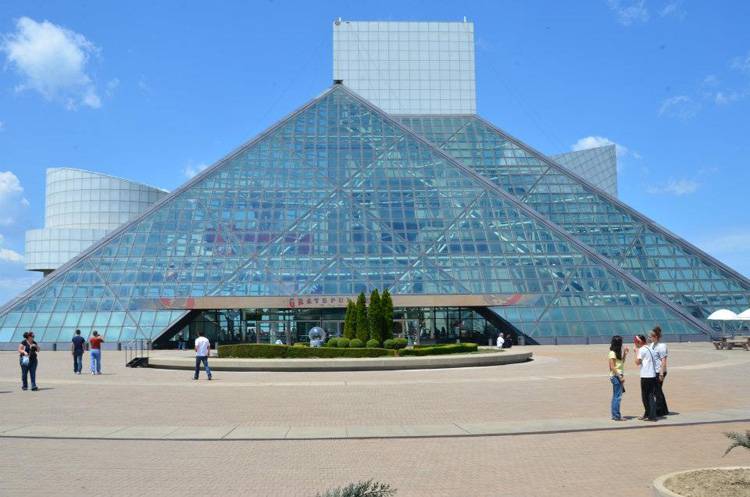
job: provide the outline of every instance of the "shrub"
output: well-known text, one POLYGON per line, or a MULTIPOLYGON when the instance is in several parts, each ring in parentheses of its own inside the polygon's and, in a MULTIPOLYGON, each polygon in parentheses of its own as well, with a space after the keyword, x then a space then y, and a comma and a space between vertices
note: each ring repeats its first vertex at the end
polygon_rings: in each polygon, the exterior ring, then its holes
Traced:
POLYGON ((389 349, 396 349, 396 341, 393 339, 386 339, 383 344, 384 348, 389 349))
POLYGON ((732 440, 732 444, 728 447, 726 451, 722 457, 726 456, 732 450, 737 447, 743 447, 746 449, 750 450, 750 430, 747 430, 744 435, 740 433, 736 432, 725 432, 724 435, 728 438, 732 440))
POLYGON ((335 338, 331 338, 326 342, 325 346, 328 347, 337 347, 338 345, 339 338, 333 337, 335 338))
POLYGON ((394 340, 396 344, 396 349, 401 349, 406 348, 408 344, 408 340, 405 338, 396 338, 394 340))
POLYGON ((356 337, 356 325, 357 313, 356 306, 354 301, 349 300, 346 311, 345 318, 343 336, 351 340, 356 337))
POLYGON ((345 357, 349 358, 395 356, 395 351, 378 348, 344 348, 295 346, 260 344, 238 344, 234 345, 223 345, 218 347, 218 358, 225 358, 326 358, 345 357))
POLYGON ((370 301, 368 311, 368 315, 370 334, 370 339, 374 339, 380 342, 383 340, 382 334, 383 330, 383 315, 381 307, 381 299, 378 290, 374 289, 370 295, 370 301))
POLYGON ((393 324, 394 314, 393 301, 387 288, 385 288, 381 297, 381 304, 383 324, 384 328, 382 332, 382 339, 384 340, 393 338, 393 324))
POLYGON ((360 340, 358 339, 354 339, 350 341, 349 346, 351 348, 362 348, 366 345, 360 340))
POLYGON ((351 341, 349 339, 345 338, 338 338, 336 346, 339 348, 346 348, 350 347, 350 345, 351 341))
POLYGON ((478 345, 470 343, 464 343, 460 344, 453 344, 435 347, 428 347, 416 349, 405 349, 397 351, 399 356, 422 356, 439 355, 476 352, 478 349, 478 345))
POLYGON ((298 348, 290 347, 285 358, 370 358, 388 356, 394 356, 396 352, 383 349, 349 348, 298 348))
POLYGON ((376 340, 372 339, 368 341, 367 340, 366 347, 369 348, 378 348, 380 347, 380 343, 376 340))
POLYGON ((307 342, 297 342, 292 345, 295 347, 309 347, 309 343, 307 342))
POLYGON ((396 489, 388 485, 377 482, 371 479, 365 482, 352 483, 345 487, 340 487, 328 491, 323 494, 318 493, 315 497, 393 497, 396 493, 396 489))
POLYGON ((218 349, 218 357, 223 358, 229 357, 240 358, 279 358, 284 357, 288 346, 284 345, 254 344, 238 344, 234 345, 221 345, 218 349))
POLYGON ((366 297, 364 292, 361 292, 357 299, 356 308, 356 337, 364 342, 370 338, 369 330, 369 326, 366 303, 366 297))

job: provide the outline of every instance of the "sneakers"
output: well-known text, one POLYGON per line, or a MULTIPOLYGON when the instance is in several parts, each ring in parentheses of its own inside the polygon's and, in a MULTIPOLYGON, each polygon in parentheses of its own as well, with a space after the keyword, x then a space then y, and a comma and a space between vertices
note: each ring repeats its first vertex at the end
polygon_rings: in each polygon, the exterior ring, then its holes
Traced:
POLYGON ((212 377, 209 376, 208 379, 208 381, 212 381, 212 377))
POLYGON ((23 392, 24 391, 28 390, 28 388, 26 387, 22 387, 23 392))
POLYGON ((100 372, 95 373, 98 375, 99 375, 103 374, 100 372))
POLYGON ((200 378, 196 377, 192 377, 192 380, 197 380, 200 378))
POLYGON ((32 391, 36 391, 40 389, 39 388, 35 386, 31 388, 32 391))
POLYGON ((91 375, 95 375, 95 371, 94 373, 92 370, 91 375))

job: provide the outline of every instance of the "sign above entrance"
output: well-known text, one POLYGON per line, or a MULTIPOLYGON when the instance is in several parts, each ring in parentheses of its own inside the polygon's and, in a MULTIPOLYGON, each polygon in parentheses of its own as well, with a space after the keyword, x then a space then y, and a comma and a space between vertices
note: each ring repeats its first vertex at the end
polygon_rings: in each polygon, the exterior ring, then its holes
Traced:
MULTIPOLYGON (((289 308, 324 308, 328 307, 333 308, 345 308, 350 301, 357 303, 357 296, 294 296, 289 298, 289 308)), ((369 295, 366 299, 367 306, 369 304, 369 295)))

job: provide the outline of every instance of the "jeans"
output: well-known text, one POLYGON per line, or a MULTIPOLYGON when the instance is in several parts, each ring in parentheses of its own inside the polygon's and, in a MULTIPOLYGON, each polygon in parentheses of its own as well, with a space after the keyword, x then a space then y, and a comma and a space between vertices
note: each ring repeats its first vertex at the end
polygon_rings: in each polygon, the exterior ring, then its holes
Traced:
POLYGON ((73 354, 73 359, 74 373, 80 373, 82 370, 82 362, 83 352, 82 350, 80 351, 74 351, 73 354))
POLYGON ((178 341, 178 350, 186 350, 186 342, 184 341, 178 341))
POLYGON ((611 415, 612 419, 619 419, 622 417, 620 411, 620 406, 623 393, 623 386, 621 381, 617 376, 613 376, 610 378, 613 386, 613 394, 611 402, 611 415))
POLYGON ((212 376, 208 363, 208 356, 196 356, 196 362, 194 376, 196 379, 199 377, 200 365, 202 362, 204 366, 209 380, 212 376))
POLYGON ((90 351, 91 361, 91 371, 92 373, 96 372, 97 374, 101 374, 101 349, 93 349, 90 351))
POLYGON ((31 381, 31 388, 33 389, 37 388, 35 380, 36 380, 36 371, 38 363, 38 360, 34 359, 29 361, 28 365, 24 365, 19 357, 19 362, 21 366, 22 376, 22 388, 27 390, 28 386, 27 379, 27 375, 30 375, 31 381))
POLYGON ((641 378, 642 401, 644 408, 644 413, 643 417, 653 421, 655 421, 657 417, 656 395, 656 391, 658 380, 655 376, 650 378, 641 378))
MULTIPOLYGON (((657 416, 665 416, 669 414, 668 406, 663 392, 663 381, 659 381, 657 376, 656 387, 656 391, 655 393, 657 408, 656 410, 657 416)), ((663 380, 666 380, 667 372, 665 372, 663 380)))

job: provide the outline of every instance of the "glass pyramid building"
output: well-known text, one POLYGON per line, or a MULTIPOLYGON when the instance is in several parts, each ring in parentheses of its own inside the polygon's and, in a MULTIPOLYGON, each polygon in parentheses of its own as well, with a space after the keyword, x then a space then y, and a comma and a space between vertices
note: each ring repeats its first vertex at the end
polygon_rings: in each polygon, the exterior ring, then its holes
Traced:
POLYGON ((433 338, 485 338, 500 331, 524 335, 530 342, 573 341, 608 341, 611 334, 638 334, 658 323, 667 334, 704 338, 711 331, 700 317, 715 304, 747 302, 750 285, 743 279, 556 164, 476 117, 393 118, 340 84, 336 85, 223 159, 0 309, 0 342, 20 342, 22 333, 33 330, 39 342, 67 342, 75 328, 103 332, 110 342, 146 338, 161 341, 212 322, 218 333, 251 332, 257 342, 272 339, 261 330, 269 315, 285 326, 286 340, 297 341, 306 335, 302 322, 311 311, 342 313, 348 299, 376 288, 391 290, 397 311, 433 338), (447 328, 435 323, 443 311, 447 328))
POLYGON ((694 316, 703 319, 719 308, 742 309, 750 308, 750 281, 741 275, 570 171, 477 116, 402 117, 401 121, 437 146, 494 183, 632 275, 694 316))

